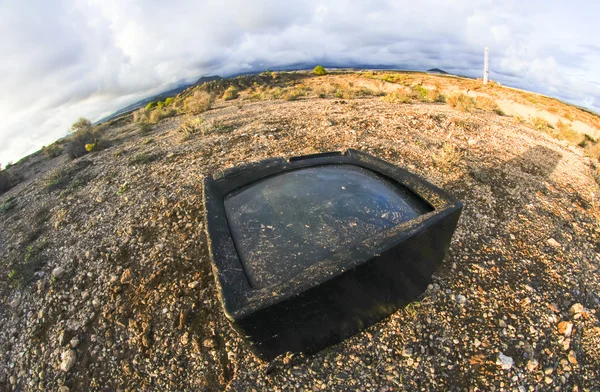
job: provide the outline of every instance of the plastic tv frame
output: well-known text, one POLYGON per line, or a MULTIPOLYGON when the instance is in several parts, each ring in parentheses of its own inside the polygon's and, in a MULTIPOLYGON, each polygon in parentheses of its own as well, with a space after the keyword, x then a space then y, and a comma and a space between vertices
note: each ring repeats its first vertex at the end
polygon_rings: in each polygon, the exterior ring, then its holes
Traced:
POLYGON ((442 262, 456 228, 463 204, 438 187, 403 169, 360 151, 349 150, 344 153, 332 152, 284 159, 275 158, 228 169, 204 180, 205 219, 212 266, 220 299, 226 316, 260 359, 269 360, 288 352, 312 353, 349 337, 418 298, 426 289, 434 272, 442 262))

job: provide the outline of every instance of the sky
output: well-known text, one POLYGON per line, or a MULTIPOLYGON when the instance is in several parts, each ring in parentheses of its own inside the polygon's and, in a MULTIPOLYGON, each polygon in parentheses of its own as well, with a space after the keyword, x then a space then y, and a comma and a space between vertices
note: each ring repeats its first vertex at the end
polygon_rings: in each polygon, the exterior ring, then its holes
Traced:
POLYGON ((86 117, 94 121, 136 101, 208 75, 228 76, 239 73, 289 67, 293 65, 388 65, 396 68, 422 70, 437 67, 453 73, 476 77, 482 74, 484 45, 490 47, 490 78, 505 84, 546 94, 600 112, 600 2, 594 0, 550 1, 488 1, 314 0, 214 0, 203 1, 161 0, 0 0, 0 104, 0 163, 17 160, 64 136, 79 117, 86 117))

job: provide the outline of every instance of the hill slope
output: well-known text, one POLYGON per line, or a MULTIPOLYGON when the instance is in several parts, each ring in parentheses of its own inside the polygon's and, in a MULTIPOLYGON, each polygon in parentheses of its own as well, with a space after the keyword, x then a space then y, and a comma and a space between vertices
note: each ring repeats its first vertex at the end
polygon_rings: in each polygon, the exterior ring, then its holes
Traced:
POLYGON ((62 154, 54 159, 38 155, 37 172, 2 197, 12 197, 13 208, 0 211, 0 260, 4 272, 0 280, 0 349, 0 384, 4 390, 57 390, 63 384, 74 390, 290 390, 372 390, 513 389, 524 386, 598 389, 600 284, 598 186, 591 167, 597 163, 575 141, 565 140, 561 130, 524 118, 503 116, 493 102, 506 100, 595 128, 594 116, 558 102, 494 86, 479 89, 476 83, 442 76, 369 73, 314 77, 308 74, 268 74, 212 82, 181 94, 173 104, 177 114, 144 127, 129 115, 115 120, 101 135, 112 145, 72 161, 62 154), (422 299, 342 343, 314 355, 281 358, 268 367, 255 359, 224 317, 217 299, 208 256, 203 220, 202 179, 212 173, 244 162, 352 148, 362 150, 404 167, 455 194, 466 205, 447 258, 422 299), (211 108, 199 114, 189 113, 204 92, 217 97, 211 108), (239 97, 226 101, 220 97, 230 84, 236 86, 239 97), (440 93, 454 106, 441 102, 440 93))

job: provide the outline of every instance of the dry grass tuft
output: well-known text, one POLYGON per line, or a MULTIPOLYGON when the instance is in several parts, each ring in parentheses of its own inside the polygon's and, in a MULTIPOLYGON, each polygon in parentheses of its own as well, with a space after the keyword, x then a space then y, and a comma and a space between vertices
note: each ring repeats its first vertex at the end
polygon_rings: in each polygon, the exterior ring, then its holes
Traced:
POLYGON ((185 99, 184 104, 184 111, 188 114, 198 114, 206 111, 210 109, 214 102, 214 97, 210 94, 204 91, 196 90, 192 95, 185 99))
POLYGON ((411 99, 408 93, 402 89, 399 89, 395 92, 393 92, 386 95, 382 97, 382 100, 389 103, 405 103, 403 104, 411 103, 411 99))
POLYGON ((222 97, 224 101, 234 100, 234 99, 238 98, 239 95, 238 90, 235 86, 229 86, 224 92, 222 97))
POLYGON ((183 136, 184 140, 187 140, 197 135, 204 135, 204 119, 201 117, 195 117, 187 115, 183 120, 178 129, 178 130, 183 136))
POLYGON ((473 98, 461 93, 462 94, 454 94, 447 98, 446 102, 452 107, 458 110, 465 112, 470 112, 476 107, 475 101, 473 98))
POLYGON ((446 142, 438 152, 433 155, 433 162, 436 167, 443 171, 447 171, 454 166, 460 162, 462 155, 459 149, 455 145, 446 142))

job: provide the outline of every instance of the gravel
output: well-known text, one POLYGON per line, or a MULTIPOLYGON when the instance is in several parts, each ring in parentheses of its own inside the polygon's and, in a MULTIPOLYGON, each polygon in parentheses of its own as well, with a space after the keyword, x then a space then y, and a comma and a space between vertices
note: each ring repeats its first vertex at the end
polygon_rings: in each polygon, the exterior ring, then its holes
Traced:
POLYGON ((462 113, 442 104, 387 104, 376 96, 352 100, 305 98, 296 101, 220 102, 203 116, 214 129, 184 140, 177 130, 181 117, 163 120, 147 135, 141 135, 136 124, 123 123, 107 131, 113 147, 72 161, 60 156, 49 167, 62 166, 71 173, 66 185, 50 192, 45 188, 46 166, 40 163, 38 175, 10 192, 19 205, 0 217, 0 257, 7 272, 17 268, 19 280, 0 279, 0 390, 134 391, 139 390, 207 391, 220 390, 364 390, 599 390, 600 305, 600 233, 597 204, 598 185, 590 174, 590 162, 579 149, 491 112, 462 113), (313 355, 285 355, 268 364, 256 359, 222 314, 209 262, 203 223, 202 179, 215 171, 271 157, 299 155, 354 147, 402 166, 453 192, 466 206, 445 261, 421 299, 341 343, 313 355), (145 152, 155 158, 147 163, 131 163, 131 158, 145 152), (142 144, 150 135, 155 142, 142 144))

